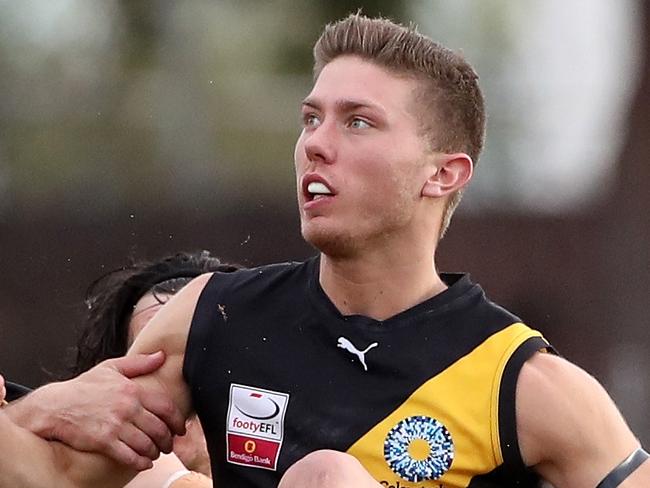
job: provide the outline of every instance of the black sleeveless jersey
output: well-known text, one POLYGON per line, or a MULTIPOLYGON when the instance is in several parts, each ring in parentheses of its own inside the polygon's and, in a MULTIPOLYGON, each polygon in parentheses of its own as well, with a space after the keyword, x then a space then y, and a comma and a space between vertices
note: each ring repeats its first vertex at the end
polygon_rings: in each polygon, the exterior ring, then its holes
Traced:
POLYGON ((516 380, 522 365, 534 352, 550 347, 541 335, 486 298, 484 292, 465 275, 442 275, 449 289, 383 322, 356 315, 342 316, 318 284, 318 258, 302 263, 280 264, 226 274, 215 274, 206 285, 196 308, 188 340, 183 372, 205 431, 216 485, 231 487, 275 487, 288 467, 311 451, 327 448, 347 452, 355 456, 381 485, 394 488, 533 487, 539 481, 522 463, 517 441, 514 401, 516 380))

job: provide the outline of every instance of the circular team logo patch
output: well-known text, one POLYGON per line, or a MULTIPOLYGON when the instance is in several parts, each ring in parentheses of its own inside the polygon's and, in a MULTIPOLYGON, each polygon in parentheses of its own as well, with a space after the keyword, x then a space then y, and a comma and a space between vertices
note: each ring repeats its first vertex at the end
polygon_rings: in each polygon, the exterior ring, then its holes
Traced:
POLYGON ((416 482, 426 480, 436 480, 450 469, 454 456, 454 445, 450 434, 444 425, 434 418, 423 416, 413 416, 402 420, 389 431, 384 442, 384 455, 387 463, 394 472, 407 481, 416 482))

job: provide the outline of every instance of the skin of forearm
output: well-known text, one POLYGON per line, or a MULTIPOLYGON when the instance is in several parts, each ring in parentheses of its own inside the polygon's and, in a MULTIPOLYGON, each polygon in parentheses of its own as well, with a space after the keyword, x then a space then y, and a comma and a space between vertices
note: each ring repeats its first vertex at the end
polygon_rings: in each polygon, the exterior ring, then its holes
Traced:
POLYGON ((70 481, 72 487, 77 488, 121 488, 129 482, 138 472, 114 461, 100 454, 90 453, 77 451, 64 444, 54 441, 44 441, 49 443, 57 465, 56 474, 64 474, 66 480, 70 481))
POLYGON ((60 488, 103 488, 122 487, 137 473, 101 455, 79 452, 58 442, 45 440, 26 429, 14 423, 7 414, 11 406, 0 411, 0 445, 3 449, 0 453, 0 488, 20 487, 27 488, 49 488, 53 486, 60 488))
POLYGON ((49 438, 52 427, 51 423, 52 415, 48 415, 45 411, 45 402, 41 401, 40 396, 50 387, 46 385, 39 390, 9 404, 4 409, 4 411, 11 421, 18 426, 23 428, 43 438, 49 438))
POLYGON ((8 417, 6 411, 0 412, 0 444, 2 448, 0 455, 0 488, 18 487, 35 488, 55 486, 64 488, 75 487, 59 470, 54 452, 49 444, 35 435, 13 423, 8 417))

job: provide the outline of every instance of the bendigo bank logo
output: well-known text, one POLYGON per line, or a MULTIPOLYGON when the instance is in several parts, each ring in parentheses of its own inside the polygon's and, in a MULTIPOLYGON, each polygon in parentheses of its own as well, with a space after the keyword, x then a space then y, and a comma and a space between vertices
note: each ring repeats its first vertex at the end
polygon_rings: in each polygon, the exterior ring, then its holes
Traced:
POLYGON ((267 469, 276 470, 278 456, 282 443, 284 431, 284 417, 289 398, 288 394, 243 385, 231 384, 229 404, 227 419, 227 460, 232 463, 267 469))

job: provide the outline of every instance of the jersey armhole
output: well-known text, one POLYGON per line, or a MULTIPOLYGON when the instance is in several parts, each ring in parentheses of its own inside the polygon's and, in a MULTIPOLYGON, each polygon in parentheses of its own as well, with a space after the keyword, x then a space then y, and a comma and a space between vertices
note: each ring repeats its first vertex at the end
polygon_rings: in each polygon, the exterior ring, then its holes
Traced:
POLYGON ((507 361, 501 377, 498 401, 498 424, 500 448, 503 459, 504 467, 508 472, 510 476, 525 478, 530 475, 530 471, 523 461, 519 447, 516 424, 516 408, 515 404, 517 380, 524 363, 537 352, 543 352, 557 354, 553 348, 542 336, 533 336, 525 340, 520 344, 507 361))

